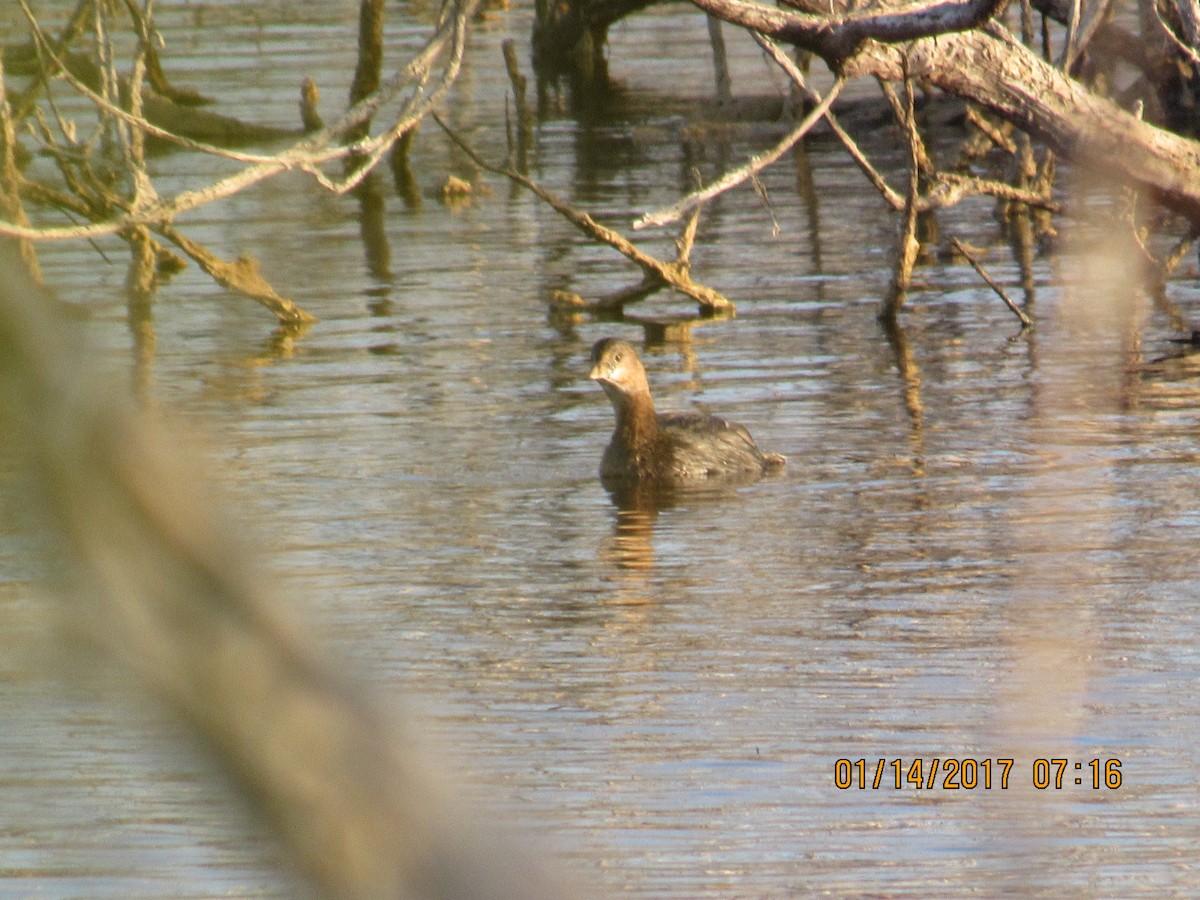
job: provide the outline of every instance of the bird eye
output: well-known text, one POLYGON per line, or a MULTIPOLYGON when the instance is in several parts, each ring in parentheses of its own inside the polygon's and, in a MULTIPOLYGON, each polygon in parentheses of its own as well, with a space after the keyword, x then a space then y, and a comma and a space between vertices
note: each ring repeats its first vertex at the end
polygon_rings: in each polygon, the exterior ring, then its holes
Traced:
POLYGON ((622 354, 618 351, 613 358, 614 363, 619 363, 622 358, 622 354))

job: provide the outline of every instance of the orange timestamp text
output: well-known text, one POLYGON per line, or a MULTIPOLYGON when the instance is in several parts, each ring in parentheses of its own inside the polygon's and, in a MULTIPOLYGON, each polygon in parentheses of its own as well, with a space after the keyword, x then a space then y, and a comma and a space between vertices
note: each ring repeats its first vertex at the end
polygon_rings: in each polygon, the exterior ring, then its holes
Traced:
POLYGON ((1013 782, 1013 773, 1029 773, 1030 785, 1039 790, 1059 790, 1072 786, 1114 790, 1122 786, 1121 760, 1096 758, 1078 761, 1062 758, 1037 758, 1028 766, 1017 766, 1014 758, 969 758, 916 757, 887 759, 839 758, 834 762, 834 786, 841 790, 858 789, 977 790, 1007 790, 1013 782))

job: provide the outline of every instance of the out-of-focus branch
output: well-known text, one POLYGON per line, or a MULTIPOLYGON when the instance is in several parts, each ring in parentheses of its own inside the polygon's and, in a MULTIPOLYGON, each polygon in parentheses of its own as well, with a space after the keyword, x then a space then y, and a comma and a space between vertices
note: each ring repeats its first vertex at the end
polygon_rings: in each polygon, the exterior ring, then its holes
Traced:
POLYGON ((292 613, 296 604, 279 602, 245 550, 246 544, 223 523, 187 449, 169 445, 160 430, 135 412, 122 391, 109 391, 55 317, 56 304, 28 276, 10 242, 0 241, 0 439, 7 459, 20 460, 30 501, 37 505, 28 525, 52 529, 42 545, 55 547, 55 569, 68 565, 80 585, 63 620, 139 675, 161 698, 178 710, 288 842, 298 862, 332 898, 419 897, 440 900, 547 898, 565 895, 531 854, 472 824, 456 808, 396 720, 385 718, 354 681, 322 654, 292 613))

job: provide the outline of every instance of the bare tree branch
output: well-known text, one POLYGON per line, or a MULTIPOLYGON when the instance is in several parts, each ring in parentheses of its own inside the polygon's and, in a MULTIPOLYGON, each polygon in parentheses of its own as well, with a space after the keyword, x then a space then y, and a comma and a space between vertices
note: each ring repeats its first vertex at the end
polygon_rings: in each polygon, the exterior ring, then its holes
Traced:
POLYGON ((662 210, 645 214, 633 223, 634 231, 677 221, 693 208, 751 178, 778 159, 800 140, 825 114, 844 86, 844 80, 838 79, 821 102, 786 136, 768 152, 754 157, 745 165, 728 173, 706 187, 691 193, 673 205, 662 210))
MULTIPOLYGON (((841 125, 831 109, 824 114, 826 122, 855 162, 893 210, 899 211, 904 208, 904 199, 891 188, 870 162, 854 140, 841 125)), ((822 97, 811 88, 797 66, 779 47, 775 41, 756 31, 751 34, 758 43, 784 71, 794 83, 813 104, 820 104, 822 97)))
POLYGON ((818 53, 842 77, 868 76, 897 82, 903 78, 900 54, 886 42, 911 39, 905 50, 914 76, 934 87, 979 104, 1078 161, 1141 183, 1194 222, 1200 221, 1200 144, 1140 121, 1040 59, 999 24, 991 21, 974 31, 962 31, 986 20, 998 5, 987 0, 959 4, 937 3, 911 10, 842 18, 768 8, 745 0, 691 0, 698 7, 721 18, 818 53))
MULTIPOLYGON (((256 158, 253 165, 202 188, 183 191, 170 198, 161 198, 117 219, 78 226, 51 228, 36 228, 0 220, 0 235, 37 240, 90 238, 115 233, 135 225, 155 226, 173 221, 179 214, 232 195, 256 183, 289 170, 304 170, 329 190, 342 194, 355 187, 401 135, 431 110, 453 83, 461 65, 469 17, 480 0, 461 0, 447 6, 432 37, 420 53, 378 91, 352 107, 338 122, 273 156, 256 158), (413 92, 394 118, 389 128, 377 136, 345 146, 335 146, 335 142, 352 128, 371 118, 377 110, 408 86, 413 92), (353 154, 361 155, 366 163, 341 181, 333 181, 319 169, 320 165, 353 154), (449 49, 439 80, 433 89, 426 89, 435 60, 449 49)), ((120 118, 140 128, 145 121, 125 114, 120 118)), ((114 108, 110 102, 102 106, 107 111, 114 108)))
POLYGON ((758 31, 768 36, 801 46, 818 54, 834 65, 854 55, 868 41, 891 44, 944 35, 973 28, 988 20, 1006 0, 942 0, 901 10, 839 16, 831 12, 818 15, 775 9, 747 0, 691 0, 696 6, 717 17, 758 31))
POLYGON ((954 247, 968 262, 985 282, 1001 299, 1021 322, 1023 327, 1030 327, 1034 323, 1027 314, 1017 306, 1000 285, 993 280, 986 270, 957 238, 951 237, 950 242, 954 247))

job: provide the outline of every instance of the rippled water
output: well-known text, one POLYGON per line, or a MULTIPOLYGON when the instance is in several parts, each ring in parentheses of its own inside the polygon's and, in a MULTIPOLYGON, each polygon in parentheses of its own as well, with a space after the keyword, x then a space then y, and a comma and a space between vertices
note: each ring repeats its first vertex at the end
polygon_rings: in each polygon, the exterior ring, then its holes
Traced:
MULTIPOLYGON (((228 257, 251 252, 278 289, 322 319, 302 340, 276 341, 267 313, 186 271, 160 293, 152 361, 137 364, 124 318, 122 250, 102 241, 111 265, 84 246, 45 246, 42 262, 59 291, 94 314, 85 329, 121 378, 145 384, 154 404, 207 430, 212 468, 294 600, 385 698, 416 702, 484 811, 503 807, 547 839, 566 867, 607 893, 653 897, 1024 895, 1069 896, 1195 895, 1200 731, 1195 564, 1200 366, 1170 342, 1167 318, 1118 284, 1111 300, 1083 268, 1039 263, 1035 329, 1025 333, 966 265, 929 265, 894 338, 875 325, 895 225, 827 138, 764 175, 769 209, 747 188, 716 201, 702 219, 694 273, 738 302, 738 318, 697 328, 690 343, 649 346, 644 352, 660 407, 704 404, 748 425, 764 446, 790 457, 786 472, 752 485, 686 496, 658 512, 619 512, 595 476, 612 412, 586 373, 589 343, 607 333, 640 340, 639 326, 548 316, 553 289, 597 296, 636 280, 616 255, 589 244, 551 211, 500 183, 466 206, 445 207, 434 195, 445 174, 472 170, 429 123, 413 149, 421 206, 385 195, 386 258, 364 249, 358 200, 326 196, 295 175, 186 216, 187 231, 228 257), (894 788, 891 760, 1014 759, 1006 789, 894 788), (836 760, 885 761, 880 788, 836 787, 836 760), (1035 759, 1067 758, 1063 788, 1035 789, 1035 759), (1091 788, 1091 759, 1120 760, 1120 788, 1091 788)), ((113 672, 64 683, 20 649, 38 636, 27 542, 7 520, 0 542, 11 636, 0 744, 0 894, 67 896, 295 895, 282 853, 173 722, 137 701, 113 672)), ((770 128, 689 144, 679 132, 711 84, 703 21, 672 6, 613 28, 612 71, 626 89, 606 116, 547 115, 536 129, 536 176, 616 225, 676 197, 693 163, 711 176, 771 143, 770 128)), ((227 2, 160 10, 175 79, 221 96, 223 109, 290 126, 299 78, 315 73, 332 116, 352 72, 353 3, 252 8, 227 2)), ((529 35, 527 11, 491 12, 481 23, 451 114, 494 157, 503 155, 502 37, 529 35)), ((1016 280, 987 203, 948 212, 942 228, 983 247, 995 276, 1016 280)), ((731 36, 736 85, 777 80, 750 45, 731 36)), ((164 191, 204 179, 191 156, 157 158, 164 191)), ((429 15, 408 5, 419 25, 392 23, 391 62, 419 44, 429 15)), ((900 184, 898 141, 885 132, 863 141, 900 184)), ((1187 315, 1198 305, 1192 260, 1167 294, 1187 315)), ((682 311, 687 304, 655 297, 648 308, 682 311)), ((666 255, 671 237, 638 238, 666 255)))

